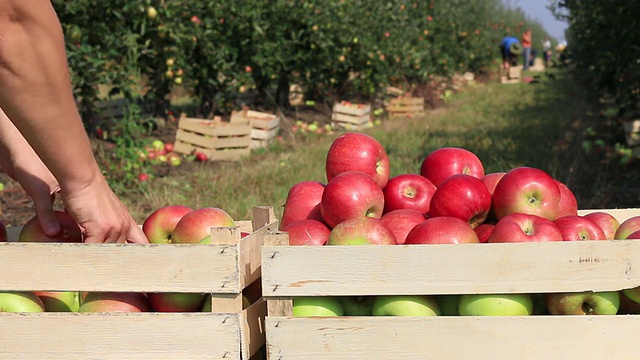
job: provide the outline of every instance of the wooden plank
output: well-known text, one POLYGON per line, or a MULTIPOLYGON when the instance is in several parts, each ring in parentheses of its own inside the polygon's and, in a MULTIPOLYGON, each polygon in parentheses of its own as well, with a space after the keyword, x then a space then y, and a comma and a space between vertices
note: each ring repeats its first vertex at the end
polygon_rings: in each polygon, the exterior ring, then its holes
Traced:
POLYGON ((202 135, 195 133, 178 129, 176 133, 176 140, 186 143, 195 145, 201 147, 209 148, 213 148, 216 138, 214 137, 206 137, 202 135))
POLYGON ((578 215, 584 215, 595 212, 606 212, 614 216, 621 223, 630 218, 636 216, 640 216, 640 209, 636 208, 624 208, 620 209, 584 209, 578 210, 578 215))
POLYGON ((408 359, 445 359, 449 360, 486 359, 634 359, 639 355, 632 334, 640 333, 640 316, 544 316, 510 317, 366 317, 290 318, 269 316, 266 320, 269 359, 288 360, 313 360, 408 359))
POLYGON ((416 98, 395 98, 390 100, 390 105, 406 106, 417 105, 424 105, 424 98, 418 97, 414 97, 416 98))
MULTIPOLYGON (((363 107, 355 107, 344 105, 340 103, 335 103, 333 109, 333 113, 338 113, 360 117, 370 114, 371 110, 371 105, 367 104, 363 107)), ((359 105, 358 103, 354 105, 359 105)))
POLYGON ((0 321, 2 328, 0 335, 0 358, 5 359, 112 359, 117 360, 128 359, 241 359, 239 332, 241 326, 238 314, 186 313, 31 313, 24 314, 7 313, 0 313, 0 321))
POLYGON ((272 139, 276 137, 280 129, 280 127, 269 130, 265 130, 253 128, 251 131, 251 139, 256 140, 268 140, 272 139))
POLYGON ((370 120, 370 115, 358 116, 354 116, 345 114, 337 113, 333 113, 333 120, 339 122, 348 123, 358 125, 362 125, 366 123, 370 120))
POLYGON ((267 302, 263 299, 259 299, 258 301, 251 305, 241 313, 241 321, 242 321, 240 329, 241 345, 242 359, 248 359, 259 351, 265 343, 266 333, 265 320, 267 313, 267 302))
POLYGON ((409 113, 420 112, 424 110, 424 109, 423 105, 417 104, 419 105, 391 105, 386 109, 390 112, 402 112, 409 113))
POLYGON ((262 280, 264 296, 380 295, 407 294, 525 293, 577 292, 582 291, 612 291, 640 286, 640 241, 584 241, 579 242, 431 245, 359 246, 335 246, 313 247, 291 246, 266 246, 262 248, 262 280))

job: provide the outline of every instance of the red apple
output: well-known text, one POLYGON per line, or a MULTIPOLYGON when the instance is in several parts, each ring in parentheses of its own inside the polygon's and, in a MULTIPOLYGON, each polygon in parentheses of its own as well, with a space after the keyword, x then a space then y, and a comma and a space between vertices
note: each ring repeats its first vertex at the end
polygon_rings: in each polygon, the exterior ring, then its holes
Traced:
POLYGON ((437 187, 448 177, 455 174, 464 174, 480 178, 484 177, 484 168, 482 163, 478 157, 472 152, 463 148, 451 147, 445 147, 434 150, 426 156, 421 165, 420 174, 428 179, 437 187))
POLYGON ((367 174, 373 178, 380 188, 384 188, 388 181, 390 171, 389 160, 386 152, 383 146, 374 138, 366 134, 355 132, 348 132, 335 139, 331 145, 326 158, 326 171, 327 181, 329 182, 339 174, 348 171, 358 171, 367 174))
POLYGON ((483 182, 489 191, 492 196, 497 184, 502 178, 506 173, 507 172, 496 172, 492 173, 486 174, 480 179, 483 182))
POLYGON ((536 215, 553 221, 557 218, 560 202, 560 190, 554 179, 544 171, 539 169, 528 167, 519 167, 508 171, 496 185, 493 196, 493 205, 497 219, 500 219, 512 213, 520 213, 536 215))
POLYGON ((498 220, 488 240, 489 243, 533 242, 562 241, 562 234, 556 224, 550 220, 533 214, 517 213, 512 213, 498 220))
POLYGON ((487 217, 492 204, 490 192, 480 179, 469 175, 461 174, 454 174, 443 181, 433 194, 430 206, 429 216, 433 217, 448 216, 455 217, 468 222, 472 229, 477 227, 484 222, 487 217))
POLYGON ((181 163, 181 159, 179 155, 175 153, 169 153, 166 157, 166 162, 172 166, 179 166, 181 163))
POLYGON ((616 291, 606 292, 589 292, 563 293, 551 293, 546 295, 547 306, 551 315, 617 315, 620 305, 620 292, 616 291))
POLYGON ((615 233, 614 239, 622 240, 627 239, 628 236, 633 233, 640 230, 640 216, 634 216, 625 220, 620 224, 615 233))
POLYGON ((289 189, 282 216, 280 223, 280 229, 292 223, 300 220, 309 219, 324 221, 320 211, 320 203, 326 185, 316 181, 303 181, 295 184, 289 189))
POLYGON ((142 228, 150 243, 171 243, 173 234, 176 226, 180 219, 185 215, 194 210, 190 208, 182 205, 168 205, 160 208, 156 210, 147 217, 143 223, 142 228))
POLYGON ((204 162, 208 160, 208 158, 206 154, 202 152, 196 152, 194 153, 195 157, 195 160, 199 162, 204 162))
POLYGON ((560 192, 559 210, 558 211, 557 218, 563 217, 569 215, 577 215, 578 209, 577 199, 572 191, 563 183, 557 180, 555 180, 559 188, 560 192))
POLYGON ((630 234, 625 238, 628 240, 636 240, 640 239, 640 230, 639 230, 630 234))
POLYGON ((406 173, 390 178, 387 184, 383 189, 384 197, 384 214, 399 209, 414 209, 419 211, 424 214, 428 213, 432 196, 436 189, 435 185, 426 178, 418 174, 414 174, 406 173))
POLYGON ((328 240, 327 245, 393 245, 397 244, 395 236, 391 231, 380 219, 364 217, 359 217, 343 221, 338 224, 332 229, 328 240))
POLYGON ((454 217, 444 216, 430 218, 415 226, 409 233, 404 244, 449 244, 472 243, 479 243, 479 239, 475 232, 466 221, 454 217))
POLYGON ((174 144, 170 142, 166 142, 168 143, 164 143, 164 149, 166 152, 167 153, 172 153, 174 149, 174 144))
POLYGON ((426 220, 425 215, 420 211, 413 209, 397 209, 385 214, 381 217, 381 221, 391 230, 395 237, 398 244, 404 244, 404 243, 409 232, 418 224, 426 220))
POLYGON ((138 175, 138 180, 141 182, 147 181, 149 179, 149 175, 145 173, 142 173, 138 175))
POLYGON ((320 204, 321 215, 331 229, 343 221, 355 218, 370 217, 379 219, 382 214, 384 206, 384 195, 382 190, 372 177, 362 172, 354 171, 347 171, 339 174, 330 180, 324 190, 320 204))
POLYGON ((50 312, 78 312, 80 305, 79 292, 71 291, 36 291, 35 294, 39 297, 43 304, 45 311, 50 312))
POLYGON ((148 312, 152 311, 149 301, 144 293, 130 292, 86 292, 81 294, 81 305, 78 312, 148 312))
POLYGON ((594 222, 604 231, 605 239, 612 240, 614 239, 616 231, 620 225, 620 222, 612 215, 603 211, 597 211, 582 216, 583 217, 594 222))
POLYGON ((495 224, 487 223, 483 223, 474 229, 478 237, 480 243, 487 243, 490 236, 493 231, 495 224))
POLYGON ((18 241, 23 242, 55 242, 78 243, 83 241, 82 230, 75 220, 66 212, 56 210, 54 213, 61 229, 57 235, 52 237, 47 236, 41 227, 37 216, 32 217, 23 227, 20 232, 18 237, 18 241))
POLYGON ((147 297, 152 308, 158 312, 200 312, 206 299, 206 295, 202 293, 147 293, 147 297))
POLYGON ((2 221, 0 221, 0 242, 7 242, 8 240, 8 236, 7 232, 6 227, 2 221))
POLYGON ((172 239, 172 243, 194 243, 211 244, 211 228, 216 227, 234 227, 236 224, 232 217, 226 212, 220 208, 206 207, 191 211, 183 216, 176 225, 172 239))
POLYGON ((554 222, 558 227, 562 235, 562 239, 566 241, 597 240, 605 240, 606 237, 603 231, 597 224, 592 221, 577 215, 566 215, 555 220, 554 222))
POLYGON ((289 239, 289 245, 325 245, 329 238, 331 231, 325 224, 317 220, 311 219, 304 219, 289 224, 281 229, 283 231, 288 233, 289 239))

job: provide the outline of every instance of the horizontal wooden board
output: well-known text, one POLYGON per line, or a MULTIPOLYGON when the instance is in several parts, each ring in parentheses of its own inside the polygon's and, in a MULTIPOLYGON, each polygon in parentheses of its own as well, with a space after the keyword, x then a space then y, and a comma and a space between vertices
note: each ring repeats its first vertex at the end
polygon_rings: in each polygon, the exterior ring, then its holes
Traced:
POLYGON ((420 112, 424 111, 424 106, 422 105, 391 105, 387 107, 387 111, 390 112, 398 112, 411 113, 420 112))
POLYGON ((276 128, 269 130, 265 130, 253 128, 251 132, 251 139, 256 140, 267 140, 272 139, 276 137, 280 129, 281 128, 276 128))
POLYGON ((246 110, 246 112, 240 111, 233 112, 230 118, 230 123, 249 123, 253 129, 271 130, 279 127, 281 121, 280 117, 274 114, 262 112, 251 110, 246 110))
POLYGON ((240 314, 186 313, 30 313, 26 314, 0 313, 0 322, 2 326, 0 337, 0 358, 5 359, 112 359, 117 360, 130 359, 241 359, 240 335, 241 321, 240 314))
POLYGON ((366 115, 370 114, 371 110, 371 105, 367 104, 363 107, 357 107, 347 106, 339 103, 335 103, 333 109, 333 113, 336 114, 336 113, 341 114, 350 115, 358 117, 366 116, 366 115))
POLYGON ((637 346, 633 338, 640 330, 640 316, 545 316, 513 317, 361 317, 305 318, 267 317, 267 342, 270 359, 287 360, 313 360, 408 359, 460 360, 475 359, 635 359, 638 355, 637 346))
POLYGON ((239 136, 250 135, 251 127, 248 123, 238 124, 234 124, 213 120, 190 118, 181 117, 178 125, 179 129, 186 130, 190 132, 217 137, 239 136))
POLYGON ((343 123, 347 123, 357 125, 362 125, 366 123, 371 120, 371 118, 369 114, 368 114, 361 116, 357 116, 345 114, 337 113, 333 113, 332 116, 332 120, 336 122, 343 123))

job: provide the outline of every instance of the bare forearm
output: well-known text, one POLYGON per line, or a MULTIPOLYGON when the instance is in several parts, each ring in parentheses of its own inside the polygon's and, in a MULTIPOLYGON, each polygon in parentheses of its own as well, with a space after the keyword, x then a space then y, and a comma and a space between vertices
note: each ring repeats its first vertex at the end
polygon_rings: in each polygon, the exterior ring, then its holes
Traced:
POLYGON ((99 172, 73 98, 64 45, 64 41, 60 24, 50 2, 42 0, 26 0, 16 1, 0 0, 0 106, 58 179, 63 189, 86 186, 99 172))

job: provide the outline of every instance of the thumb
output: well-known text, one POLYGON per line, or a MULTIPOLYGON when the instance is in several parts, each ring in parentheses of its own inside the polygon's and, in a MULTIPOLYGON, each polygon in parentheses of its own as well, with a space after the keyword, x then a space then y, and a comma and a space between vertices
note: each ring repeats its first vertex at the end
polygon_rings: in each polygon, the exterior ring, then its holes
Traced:
POLYGON ((34 203, 37 217, 40 225, 43 230, 47 236, 51 237, 55 236, 60 232, 61 228, 54 211, 50 195, 46 193, 43 193, 43 196, 38 196, 33 198, 34 203))

